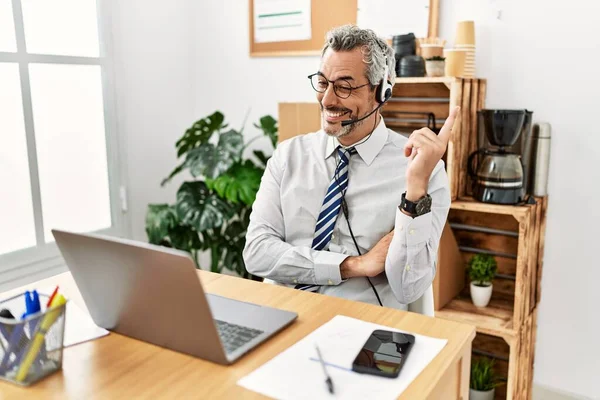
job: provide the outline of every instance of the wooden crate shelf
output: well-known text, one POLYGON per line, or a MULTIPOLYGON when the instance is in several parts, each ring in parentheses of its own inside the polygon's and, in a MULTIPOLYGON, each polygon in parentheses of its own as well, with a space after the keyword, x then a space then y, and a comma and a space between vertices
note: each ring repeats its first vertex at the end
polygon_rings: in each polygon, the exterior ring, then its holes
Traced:
POLYGON ((508 339, 478 332, 473 342, 472 359, 481 356, 496 359, 495 371, 501 378, 503 385, 497 388, 495 394, 495 400, 505 399, 512 400, 530 399, 532 386, 533 374, 534 352, 537 322, 537 308, 528 318, 515 337, 508 339))
POLYGON ((444 308, 435 312, 435 316, 438 317, 465 323, 476 326, 478 332, 500 337, 509 340, 517 336, 519 332, 514 326, 513 321, 513 313, 512 306, 505 301, 492 299, 487 307, 481 308, 474 306, 470 298, 465 296, 459 296, 446 305, 444 308))
POLYGON ((397 77, 395 83, 398 84, 422 84, 441 83, 447 85, 448 87, 458 78, 443 76, 445 77, 397 77))
POLYGON ((540 298, 540 286, 544 240, 545 218, 548 198, 536 198, 535 205, 499 205, 480 203, 468 198, 452 202, 447 225, 442 236, 440 250, 446 257, 438 257, 438 273, 436 279, 454 277, 463 281, 449 285, 456 294, 448 300, 448 292, 441 296, 435 290, 440 289, 441 281, 434 285, 434 297, 442 302, 436 304, 436 317, 447 319, 474 325, 477 331, 477 336, 473 344, 473 357, 480 355, 490 356, 497 359, 497 369, 507 382, 496 390, 496 399, 530 399, 531 395, 536 328, 537 308, 540 298), (470 297, 468 280, 465 273, 465 266, 474 253, 487 253, 495 255, 498 265, 498 272, 495 279, 492 297, 489 306, 479 309, 473 305, 470 297), (452 253, 449 247, 454 243, 462 259, 462 264, 450 259, 446 256, 452 253))

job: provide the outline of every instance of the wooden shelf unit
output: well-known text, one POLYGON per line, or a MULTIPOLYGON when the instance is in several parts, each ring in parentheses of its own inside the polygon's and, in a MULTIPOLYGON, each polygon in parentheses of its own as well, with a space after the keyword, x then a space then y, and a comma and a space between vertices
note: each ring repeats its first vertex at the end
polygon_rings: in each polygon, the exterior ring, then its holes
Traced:
POLYGON ((477 333, 473 343, 472 360, 477 357, 482 356, 494 359, 496 373, 501 377, 503 384, 495 390, 495 400, 514 399, 514 400, 531 399, 532 394, 533 370, 536 335, 537 308, 528 318, 517 336, 509 340, 479 332, 477 333))
MULTIPOLYGON (((438 259, 438 273, 435 277, 462 276, 463 280, 460 285, 454 284, 455 296, 448 301, 436 303, 436 317, 452 320, 474 325, 478 329, 472 356, 485 355, 498 359, 499 373, 506 379, 506 384, 496 391, 496 399, 515 399, 530 398, 537 317, 537 305, 540 299, 540 284, 542 273, 542 264, 547 197, 538 197, 534 205, 499 205, 476 202, 472 199, 452 202, 448 218, 451 234, 462 257, 462 265, 442 259, 438 259), (476 253, 493 254, 497 260, 498 268, 490 304, 484 308, 475 308, 470 297, 468 280, 465 268, 469 259, 476 253), (459 271, 446 271, 453 268, 459 271)), ((447 237, 442 243, 449 243, 447 237)))
MULTIPOLYGON (((468 281, 466 275, 464 285, 449 304, 436 304, 440 316, 465 320, 480 321, 482 332, 504 337, 514 337, 540 300, 539 286, 542 265, 539 259, 543 254, 543 236, 542 229, 545 224, 545 215, 547 204, 547 198, 536 198, 537 204, 517 206, 496 205, 464 200, 452 202, 448 219, 464 262, 463 269, 475 253, 485 253, 494 255, 498 263, 498 270, 494 285, 491 306, 480 310, 473 306, 469 306, 470 298, 468 281), (465 313, 471 315, 466 318, 465 313)), ((439 268, 444 268, 443 259, 439 268)))

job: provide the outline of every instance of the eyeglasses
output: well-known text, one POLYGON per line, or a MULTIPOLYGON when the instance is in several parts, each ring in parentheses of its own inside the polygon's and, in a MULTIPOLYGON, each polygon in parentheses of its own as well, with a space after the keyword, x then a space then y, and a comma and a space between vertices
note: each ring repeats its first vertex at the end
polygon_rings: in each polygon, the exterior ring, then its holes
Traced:
POLYGON ((349 97, 351 95, 352 91, 361 88, 370 84, 371 83, 367 83, 359 86, 352 87, 349 81, 345 79, 338 79, 334 81, 329 80, 323 76, 323 74, 319 72, 307 76, 311 80, 311 84, 314 90, 320 93, 324 93, 327 89, 329 85, 329 83, 333 83, 334 92, 337 96, 344 99, 349 97))

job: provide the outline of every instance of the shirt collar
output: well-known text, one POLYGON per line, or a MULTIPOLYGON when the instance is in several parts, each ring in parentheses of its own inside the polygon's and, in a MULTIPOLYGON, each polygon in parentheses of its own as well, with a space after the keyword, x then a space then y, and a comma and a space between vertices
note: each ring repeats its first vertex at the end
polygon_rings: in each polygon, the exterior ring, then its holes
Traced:
MULTIPOLYGON (((362 159, 369 166, 382 149, 387 141, 388 135, 387 129, 382 117, 379 123, 371 135, 367 140, 363 139, 357 144, 354 146, 362 159)), ((327 137, 325 152, 325 159, 326 159, 333 155, 335 150, 340 144, 336 138, 331 138, 327 137)))

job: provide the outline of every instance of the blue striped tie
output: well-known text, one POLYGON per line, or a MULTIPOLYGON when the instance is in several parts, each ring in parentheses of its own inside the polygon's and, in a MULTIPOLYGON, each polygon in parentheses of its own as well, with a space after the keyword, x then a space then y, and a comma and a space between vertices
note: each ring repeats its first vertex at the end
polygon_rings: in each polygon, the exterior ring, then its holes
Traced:
MULTIPOLYGON (((337 218, 342 205, 342 200, 348 187, 348 171, 349 159, 352 154, 356 154, 356 149, 353 147, 346 149, 338 147, 337 151, 339 158, 335 173, 326 193, 317 221, 312 246, 313 250, 322 250, 327 249, 330 243, 337 218)), ((294 287, 297 289, 314 292, 318 291, 319 285, 305 284, 299 284, 294 287)))

